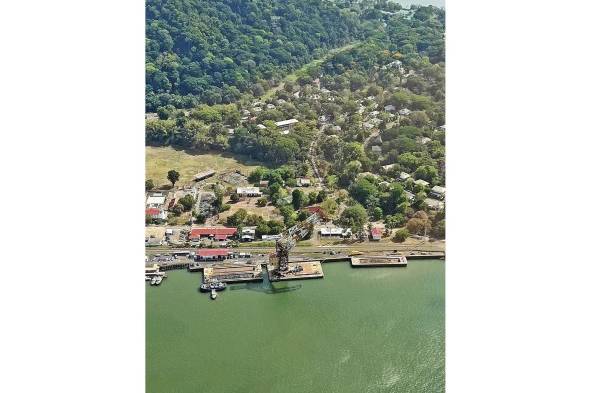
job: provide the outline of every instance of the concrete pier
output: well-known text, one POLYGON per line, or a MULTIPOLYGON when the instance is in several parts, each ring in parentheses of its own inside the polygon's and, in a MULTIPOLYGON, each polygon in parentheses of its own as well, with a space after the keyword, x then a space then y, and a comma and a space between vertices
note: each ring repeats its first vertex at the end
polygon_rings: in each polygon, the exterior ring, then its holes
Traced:
POLYGON ((229 283, 233 283, 255 281, 263 281, 263 272, 261 264, 237 264, 225 263, 223 264, 217 264, 209 266, 205 266, 203 269, 203 280, 206 282, 213 279, 216 279, 221 282, 229 283))
POLYGON ((351 265, 354 267, 377 267, 394 266, 398 266, 407 267, 407 260, 405 256, 399 255, 401 256, 378 256, 356 257, 351 257, 351 265))
POLYGON ((270 281, 282 281, 304 279, 324 278, 324 275, 320 261, 302 261, 300 262, 289 262, 289 271, 284 272, 280 275, 275 275, 275 266, 268 265, 268 272, 270 281))

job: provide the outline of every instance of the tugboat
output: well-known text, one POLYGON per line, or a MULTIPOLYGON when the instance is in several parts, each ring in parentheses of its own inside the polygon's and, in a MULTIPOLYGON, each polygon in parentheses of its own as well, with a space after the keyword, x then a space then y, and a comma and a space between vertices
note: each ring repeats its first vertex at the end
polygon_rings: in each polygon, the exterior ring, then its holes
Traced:
POLYGON ((226 284, 215 279, 208 282, 205 282, 200 285, 200 290, 204 292, 212 291, 213 290, 220 291, 225 289, 226 288, 226 284))
POLYGON ((211 290, 211 294, 210 296, 212 300, 215 300, 217 297, 217 293, 215 289, 213 289, 211 290))
POLYGON ((202 267, 197 263, 190 263, 188 267, 187 268, 189 272, 196 272, 202 269, 202 267))

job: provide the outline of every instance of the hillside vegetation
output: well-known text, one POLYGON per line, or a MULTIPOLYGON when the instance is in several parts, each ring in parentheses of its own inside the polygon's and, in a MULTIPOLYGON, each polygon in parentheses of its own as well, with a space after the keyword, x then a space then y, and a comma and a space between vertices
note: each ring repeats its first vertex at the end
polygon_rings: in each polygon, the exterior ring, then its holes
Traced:
POLYGON ((358 16, 346 10, 341 10, 336 3, 318 0, 307 1, 291 0, 177 0, 171 1, 147 0, 146 9, 146 44, 147 108, 152 111, 163 105, 171 104, 177 107, 190 107, 201 101, 209 104, 226 103, 236 100, 242 91, 250 90, 255 94, 262 95, 269 81, 312 60, 316 50, 330 48, 344 44, 360 34, 360 22, 358 16))

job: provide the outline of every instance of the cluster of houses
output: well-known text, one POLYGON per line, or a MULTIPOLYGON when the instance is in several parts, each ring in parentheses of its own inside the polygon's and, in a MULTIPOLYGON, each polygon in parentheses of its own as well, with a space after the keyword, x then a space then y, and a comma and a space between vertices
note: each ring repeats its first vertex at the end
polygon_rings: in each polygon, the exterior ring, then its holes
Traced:
MULTIPOLYGON (((444 203, 445 197, 445 187, 439 186, 432 186, 428 194, 429 197, 425 199, 425 203, 429 209, 436 210, 442 210, 446 204, 444 203)), ((426 188, 430 187, 430 183, 422 179, 413 179, 411 175, 405 172, 400 172, 397 178, 398 181, 404 183, 410 178, 414 184, 426 188)), ((415 195, 409 191, 405 191, 408 200, 411 202, 415 200, 415 195)), ((386 172, 394 168, 396 164, 390 164, 382 166, 383 171, 386 172)))

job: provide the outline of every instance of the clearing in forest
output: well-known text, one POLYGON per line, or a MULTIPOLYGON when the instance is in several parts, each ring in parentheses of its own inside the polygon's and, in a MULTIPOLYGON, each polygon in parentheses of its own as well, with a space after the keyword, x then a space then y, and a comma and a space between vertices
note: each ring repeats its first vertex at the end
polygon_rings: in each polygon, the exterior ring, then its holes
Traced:
POLYGON ((146 146, 146 179, 152 179, 156 186, 170 184, 166 177, 169 170, 174 169, 180 173, 180 178, 177 184, 181 185, 190 183, 193 179, 194 175, 209 168, 213 169, 219 173, 229 171, 240 170, 245 176, 262 164, 246 157, 229 153, 209 152, 206 153, 171 147, 172 146, 160 147, 146 146))

